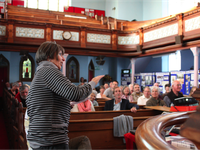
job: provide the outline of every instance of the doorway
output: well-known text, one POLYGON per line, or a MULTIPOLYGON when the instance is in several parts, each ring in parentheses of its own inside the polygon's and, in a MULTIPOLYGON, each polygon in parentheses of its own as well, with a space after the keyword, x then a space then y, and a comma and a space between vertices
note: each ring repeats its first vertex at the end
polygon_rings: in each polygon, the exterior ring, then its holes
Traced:
POLYGON ((91 81, 94 76, 94 72, 95 72, 93 61, 91 60, 89 64, 88 71, 89 71, 88 74, 88 82, 91 81))
POLYGON ((3 97, 3 90, 5 86, 5 83, 8 82, 9 82, 9 62, 1 53, 0 56, 0 73, 1 71, 0 76, 0 97, 3 97))

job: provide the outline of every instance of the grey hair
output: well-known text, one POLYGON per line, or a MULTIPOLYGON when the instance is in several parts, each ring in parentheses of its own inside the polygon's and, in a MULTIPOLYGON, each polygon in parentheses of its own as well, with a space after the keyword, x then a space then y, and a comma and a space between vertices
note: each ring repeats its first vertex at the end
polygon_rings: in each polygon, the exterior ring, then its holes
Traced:
POLYGON ((155 86, 152 86, 151 89, 151 93, 153 89, 155 89, 159 92, 157 93, 160 93, 160 91, 159 87, 155 86))
POLYGON ((90 94, 94 93, 96 97, 97 94, 97 91, 96 90, 92 90, 92 93, 90 94))
POLYGON ((19 92, 20 92, 26 89, 26 87, 29 91, 29 86, 25 85, 23 85, 19 88, 19 92))

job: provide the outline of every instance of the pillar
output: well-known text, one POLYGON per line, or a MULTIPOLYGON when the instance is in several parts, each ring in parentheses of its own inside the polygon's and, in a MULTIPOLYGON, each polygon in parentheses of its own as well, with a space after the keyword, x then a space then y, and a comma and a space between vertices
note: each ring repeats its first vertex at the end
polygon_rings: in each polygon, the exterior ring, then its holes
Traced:
POLYGON ((198 70, 199 66, 198 68, 199 56, 199 48, 197 47, 194 47, 190 48, 193 54, 194 58, 194 86, 200 87, 198 85, 198 70))
POLYGON ((131 78, 131 84, 134 84, 134 80, 135 72, 135 66, 136 58, 132 58, 130 59, 131 63, 131 67, 132 71, 131 78))

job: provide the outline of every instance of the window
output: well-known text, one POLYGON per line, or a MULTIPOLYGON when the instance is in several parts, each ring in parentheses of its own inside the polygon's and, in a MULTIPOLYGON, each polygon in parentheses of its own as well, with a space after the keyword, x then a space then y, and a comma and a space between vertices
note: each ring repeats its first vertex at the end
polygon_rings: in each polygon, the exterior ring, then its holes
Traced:
POLYGON ((169 71, 180 71, 181 69, 181 55, 180 51, 176 51, 175 53, 169 54, 169 71))
POLYGON ((32 81, 33 77, 34 71, 35 66, 33 58, 28 54, 28 55, 24 57, 25 56, 21 57, 20 64, 20 74, 19 76, 21 81, 32 81))
POLYGON ((58 11, 62 12, 64 11, 64 7, 72 5, 71 4, 71 0, 25 0, 24 2, 24 6, 30 8, 41 9, 45 10, 58 11))
POLYGON ((66 69, 66 75, 71 82, 79 82, 79 64, 76 58, 75 57, 71 57, 67 62, 66 69))

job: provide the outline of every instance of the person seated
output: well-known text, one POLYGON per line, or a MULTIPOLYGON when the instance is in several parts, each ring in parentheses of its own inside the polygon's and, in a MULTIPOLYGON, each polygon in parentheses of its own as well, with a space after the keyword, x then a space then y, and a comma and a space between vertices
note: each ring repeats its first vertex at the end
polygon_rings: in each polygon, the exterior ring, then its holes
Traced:
POLYGON ((176 80, 172 83, 172 88, 170 92, 165 96, 163 100, 164 100, 167 106, 167 107, 171 107, 171 103, 172 105, 174 101, 174 99, 178 98, 183 97, 183 94, 179 91, 181 91, 181 86, 182 88, 180 81, 176 80))
POLYGON ((102 84, 100 87, 100 93, 97 94, 96 98, 103 98, 109 100, 111 100, 111 98, 106 97, 105 93, 104 95, 105 88, 102 84))
POLYGON ((19 101, 17 102, 22 102, 23 106, 23 107, 27 107, 26 103, 27 95, 28 97, 29 87, 27 85, 23 85, 19 88, 19 92, 16 94, 15 98, 19 101))
POLYGON ((170 91, 170 84, 165 84, 165 93, 161 96, 164 98, 170 91))
POLYGON ((117 82, 116 80, 112 82, 112 85, 110 82, 110 86, 112 87, 107 88, 104 92, 104 93, 106 96, 107 97, 113 99, 114 97, 113 93, 113 89, 118 86, 118 80, 117 82))
POLYGON ((143 91, 143 96, 141 96, 138 98, 137 105, 146 105, 146 102, 151 98, 151 94, 150 89, 149 87, 145 87, 143 91))
POLYGON ((20 87, 24 84, 20 81, 17 81, 17 83, 19 84, 19 88, 20 87))
POLYGON ((12 88, 9 90, 8 90, 11 95, 15 97, 16 93, 17 94, 19 90, 19 84, 16 82, 15 81, 12 85, 12 88))
POLYGON ((133 84, 129 84, 130 95, 131 94, 134 92, 133 84))
POLYGON ((160 94, 159 89, 157 86, 153 86, 151 89, 151 95, 152 97, 146 102, 146 106, 166 106, 166 104, 163 100, 159 98, 159 92, 160 94))
POLYGON ((131 94, 130 95, 130 90, 128 86, 124 86, 122 90, 122 95, 123 93, 122 98, 122 99, 126 99, 130 101, 130 102, 133 101, 133 98, 131 94))
POLYGON ((93 106, 99 106, 98 102, 96 100, 97 91, 93 90, 89 97, 89 100, 92 102, 93 106))
POLYGON ((92 102, 91 102, 89 98, 87 100, 77 104, 75 104, 71 107, 73 107, 71 110, 71 112, 86 112, 95 111, 95 109, 92 102))
POLYGON ((135 104, 129 102, 129 100, 124 99, 120 98, 122 97, 122 92, 120 88, 121 87, 115 87, 113 91, 114 92, 114 96, 115 98, 111 100, 107 101, 106 101, 105 105, 104 110, 131 110, 131 112, 137 112, 137 109, 139 109, 139 106, 135 104))
POLYGON ((7 82, 5 84, 5 89, 10 90, 11 88, 10 84, 11 83, 7 82))
POLYGON ((144 94, 140 91, 140 87, 139 84, 135 83, 137 84, 134 84, 134 92, 131 94, 133 98, 133 101, 129 101, 132 102, 137 102, 138 98, 144 94))

